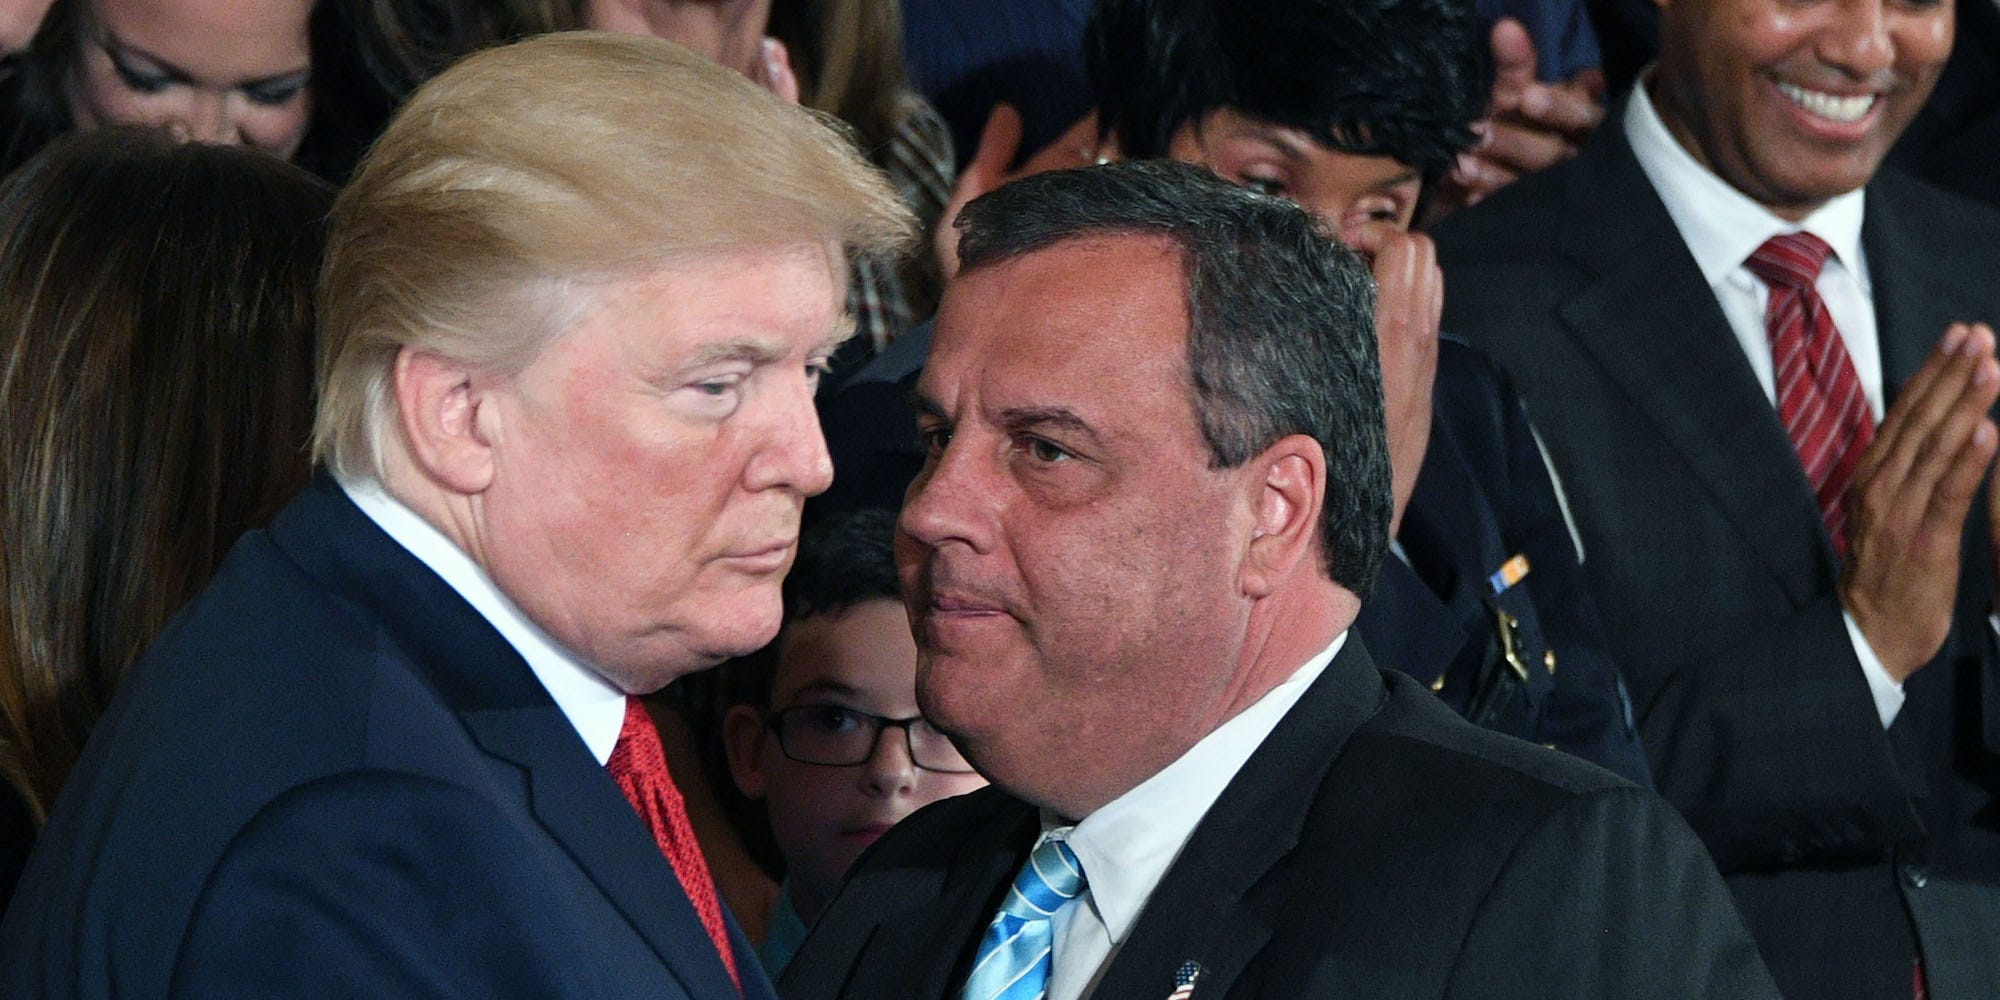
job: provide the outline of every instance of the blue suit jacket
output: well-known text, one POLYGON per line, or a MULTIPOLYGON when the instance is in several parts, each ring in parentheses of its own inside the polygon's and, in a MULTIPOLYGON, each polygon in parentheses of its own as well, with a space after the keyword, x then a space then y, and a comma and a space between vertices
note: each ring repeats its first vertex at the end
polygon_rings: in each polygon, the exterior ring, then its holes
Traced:
MULTIPOLYGON (((515 650, 444 582, 372 523, 323 476, 262 531, 245 535, 205 591, 172 622, 133 670, 58 800, 0 930, 0 978, 13 996, 335 996, 736 997, 719 957, 649 833, 515 650)), ((731 925, 748 996, 770 996, 753 954, 731 925)))
MULTIPOLYGON (((1486 724, 1496 731, 1556 747, 1650 788, 1650 775, 1554 488, 1519 400, 1502 372, 1476 350, 1446 337, 1440 344, 1431 439, 1399 539, 1411 563, 1387 559, 1376 589, 1354 626, 1379 661, 1430 685, 1462 715, 1469 708, 1474 676, 1499 667, 1498 612, 1505 611, 1517 622, 1518 656, 1530 669, 1520 695, 1486 724), (1515 553, 1528 557, 1529 577, 1495 597, 1486 588, 1486 579, 1515 553), (1553 649, 1556 669, 1546 667, 1553 649)), ((897 509, 924 456, 907 399, 927 354, 931 328, 926 324, 906 333, 820 405, 836 476, 831 489, 807 503, 807 520, 856 506, 897 509)))
POLYGON ((1506 616, 1517 663, 1525 667, 1526 679, 1481 723, 1495 730, 1554 747, 1650 787, 1650 774, 1557 495, 1532 429, 1510 381, 1486 356, 1450 337, 1440 341, 1431 437, 1398 537, 1405 559, 1389 558, 1355 625, 1379 661, 1422 681, 1462 715, 1476 715, 1480 679, 1511 668, 1503 659, 1500 616, 1506 616), (1516 554, 1526 558, 1528 575, 1496 593, 1489 579, 1516 554))

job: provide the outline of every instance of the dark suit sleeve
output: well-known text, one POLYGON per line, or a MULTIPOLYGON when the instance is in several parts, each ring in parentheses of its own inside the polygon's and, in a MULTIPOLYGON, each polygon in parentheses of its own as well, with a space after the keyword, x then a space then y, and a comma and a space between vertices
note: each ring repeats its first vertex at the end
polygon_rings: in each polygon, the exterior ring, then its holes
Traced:
POLYGON ((591 952, 566 921, 547 918, 560 904, 523 873, 544 868, 507 817, 489 802, 457 786, 404 775, 363 772, 300 787, 267 807, 232 843, 205 887, 175 968, 172 995, 179 997, 454 997, 611 995, 613 983, 590 984, 593 970, 576 959, 591 952))
POLYGON ((1467 938, 1454 960, 1446 997, 1511 997, 1520 983, 1566 984, 1559 996, 1581 998, 1699 997, 1774 998, 1779 995, 1714 866, 1686 825, 1652 794, 1620 786, 1578 797, 1542 820, 1520 840, 1475 913, 1467 938))
POLYGON ((1811 859, 1880 857, 1889 844, 1920 838, 1924 830, 1909 799, 1919 764, 1901 759, 1879 719, 1835 597, 1831 592, 1714 656, 1713 661, 1678 670, 1666 678, 1642 713, 1642 734, 1655 753, 1678 764, 1660 773, 1659 789, 1698 829, 1724 871, 1811 859))
POLYGON ((1529 557, 1537 612, 1548 646, 1556 653, 1553 684, 1542 713, 1538 739, 1570 754, 1594 762, 1643 787, 1652 788, 1652 776, 1632 720, 1627 692, 1610 654, 1608 640, 1589 589, 1557 491, 1528 416, 1510 382, 1501 375, 1499 401, 1510 467, 1505 523, 1515 535, 1509 542, 1529 557))

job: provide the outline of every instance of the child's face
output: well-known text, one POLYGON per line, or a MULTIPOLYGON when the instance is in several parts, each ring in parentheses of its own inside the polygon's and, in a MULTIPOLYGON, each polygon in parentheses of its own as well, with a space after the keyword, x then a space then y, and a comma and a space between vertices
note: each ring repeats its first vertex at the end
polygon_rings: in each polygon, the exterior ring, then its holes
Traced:
MULTIPOLYGON (((766 798, 775 839, 787 863, 794 904, 810 923, 859 854, 897 821, 924 804, 977 789, 987 782, 977 774, 946 773, 914 766, 904 729, 885 725, 865 762, 844 766, 805 763, 789 758, 756 710, 741 705, 729 715, 727 737, 732 769, 745 795, 766 798)), ((915 695, 915 650, 904 609, 896 600, 871 600, 833 616, 815 616, 788 624, 780 639, 770 707, 773 713, 804 706, 820 706, 894 719, 919 716, 915 695)), ((951 763, 964 766, 951 751, 951 763)))

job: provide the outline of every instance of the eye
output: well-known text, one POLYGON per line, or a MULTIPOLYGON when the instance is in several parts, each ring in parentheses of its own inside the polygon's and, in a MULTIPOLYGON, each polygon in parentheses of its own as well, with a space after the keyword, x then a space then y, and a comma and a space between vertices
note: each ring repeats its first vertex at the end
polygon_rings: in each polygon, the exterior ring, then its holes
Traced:
POLYGON ((1386 223, 1400 226, 1403 216, 1404 204, 1401 199, 1378 194, 1364 197, 1355 202, 1346 214, 1350 223, 1386 223))
POLYGON ((918 436, 926 454, 933 457, 942 453, 950 443, 952 436, 951 428, 941 425, 919 427, 918 436))
POLYGON ((811 705, 795 709, 796 725, 800 730, 814 734, 835 735, 853 732, 862 726, 862 714, 837 705, 811 705))
POLYGON ((126 63, 113 53, 111 57, 114 70, 124 86, 135 92, 148 95, 161 93, 173 83, 172 79, 164 74, 148 73, 126 63))
POLYGON ((1061 447, 1045 439, 1039 438, 1029 438, 1025 443, 1025 449, 1031 458, 1038 462, 1046 464, 1055 464, 1071 458, 1071 454, 1061 447))
POLYGON ((830 358, 824 357, 810 359, 805 367, 808 384, 816 387, 820 381, 831 373, 832 368, 830 358))
POLYGON ((1281 198, 1286 197, 1286 187, 1283 181, 1277 177, 1244 175, 1239 178, 1240 185, 1260 194, 1281 198))
POLYGON ((733 371, 725 373, 709 375, 691 382, 688 388, 706 397, 717 398, 725 397, 740 389, 747 375, 742 372, 733 371))
POLYGON ((274 82, 252 83, 243 85, 240 90, 251 102, 266 106, 279 106, 289 103, 300 96, 305 87, 305 82, 299 78, 274 82))

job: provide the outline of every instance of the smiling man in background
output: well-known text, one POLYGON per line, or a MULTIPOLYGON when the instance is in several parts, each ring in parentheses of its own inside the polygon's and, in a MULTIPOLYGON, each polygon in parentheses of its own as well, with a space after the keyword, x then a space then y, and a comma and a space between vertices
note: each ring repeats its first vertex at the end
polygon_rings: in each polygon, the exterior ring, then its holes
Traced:
POLYGON ((2000 384, 1990 323, 2000 316, 2000 215, 1877 168, 1929 94, 1954 41, 1951 4, 1892 0, 1662 0, 1662 54, 1612 121, 1576 159, 1456 217, 1436 234, 1450 281, 1445 318, 1516 373, 1572 500, 1613 653, 1629 684, 1657 784, 1708 843, 1783 990, 1797 997, 2000 996, 2000 837, 2000 672, 1987 619, 1994 585, 1989 523, 1972 504, 1997 442, 1989 412, 2000 384))

